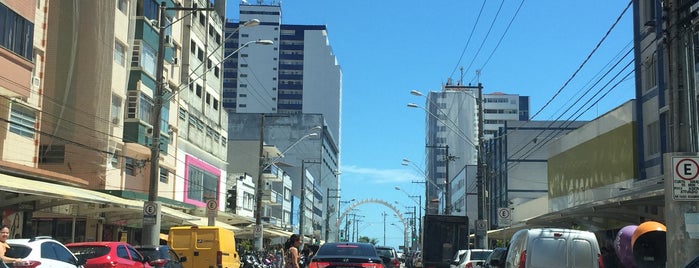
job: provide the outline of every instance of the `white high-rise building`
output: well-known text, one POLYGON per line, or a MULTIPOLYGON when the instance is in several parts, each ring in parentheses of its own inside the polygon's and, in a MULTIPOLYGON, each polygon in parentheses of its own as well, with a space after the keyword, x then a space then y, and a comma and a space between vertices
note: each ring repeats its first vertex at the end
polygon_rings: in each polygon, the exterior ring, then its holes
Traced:
MULTIPOLYGON (((479 92, 483 86, 471 86, 446 84, 442 87, 442 91, 429 93, 426 102, 426 162, 425 177, 426 183, 425 214, 443 214, 447 212, 452 215, 468 215, 472 220, 477 218, 477 199, 476 170, 478 158, 479 110, 479 92)), ((483 136, 484 140, 492 138, 507 120, 525 121, 529 120, 529 97, 502 93, 483 94, 483 136)))

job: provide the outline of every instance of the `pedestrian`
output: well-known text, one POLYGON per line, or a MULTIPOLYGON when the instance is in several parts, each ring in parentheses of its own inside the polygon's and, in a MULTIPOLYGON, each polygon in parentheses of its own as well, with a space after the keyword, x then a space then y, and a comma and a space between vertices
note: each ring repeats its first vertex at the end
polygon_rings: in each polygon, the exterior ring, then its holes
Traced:
POLYGON ((0 229, 0 260, 2 260, 2 264, 7 268, 7 264, 14 263, 18 263, 22 262, 22 258, 12 258, 5 256, 5 254, 10 247, 6 242, 9 236, 10 228, 7 226, 3 225, 0 229))
POLYGON ((284 261, 284 268, 299 268, 299 254, 298 247, 300 246, 301 242, 299 235, 293 233, 288 239, 284 245, 283 251, 284 261))

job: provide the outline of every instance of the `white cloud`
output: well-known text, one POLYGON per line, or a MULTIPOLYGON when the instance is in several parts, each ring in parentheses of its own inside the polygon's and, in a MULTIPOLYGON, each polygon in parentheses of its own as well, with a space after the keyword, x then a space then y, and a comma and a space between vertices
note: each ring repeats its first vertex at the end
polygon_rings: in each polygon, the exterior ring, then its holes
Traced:
POLYGON ((342 181, 346 183, 353 183, 357 182, 359 183, 363 182, 377 184, 400 183, 411 182, 415 180, 420 180, 423 178, 418 178, 414 171, 403 169, 381 169, 360 167, 353 165, 341 166, 342 176, 342 181))

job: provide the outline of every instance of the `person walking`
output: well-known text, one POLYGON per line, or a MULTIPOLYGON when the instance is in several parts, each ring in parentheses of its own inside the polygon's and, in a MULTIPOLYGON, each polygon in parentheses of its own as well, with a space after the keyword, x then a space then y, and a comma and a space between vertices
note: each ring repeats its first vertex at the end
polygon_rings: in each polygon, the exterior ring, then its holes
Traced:
POLYGON ((22 258, 12 258, 5 256, 5 254, 10 247, 6 242, 9 236, 10 228, 7 226, 3 225, 0 229, 0 260, 2 260, 2 264, 6 267, 8 266, 6 264, 14 263, 18 263, 22 262, 22 258))
POLYGON ((299 253, 298 248, 301 243, 299 235, 293 233, 288 239, 284 245, 283 252, 282 251, 283 257, 283 268, 299 268, 299 253))

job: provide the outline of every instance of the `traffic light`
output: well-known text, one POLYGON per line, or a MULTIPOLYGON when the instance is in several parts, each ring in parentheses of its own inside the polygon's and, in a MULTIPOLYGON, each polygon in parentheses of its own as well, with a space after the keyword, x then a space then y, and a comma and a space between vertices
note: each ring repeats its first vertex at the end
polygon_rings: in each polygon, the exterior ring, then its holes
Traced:
POLYGON ((226 204, 226 210, 232 212, 232 213, 236 213, 237 201, 237 187, 235 186, 229 190, 227 191, 226 204))
POLYGON ((412 235, 412 238, 411 238, 413 242, 416 242, 417 241, 417 237, 414 235, 412 235))

